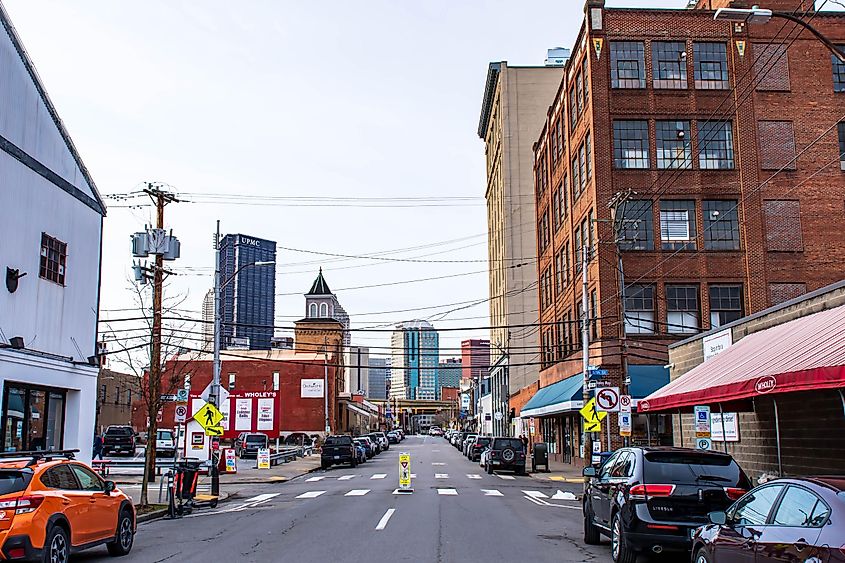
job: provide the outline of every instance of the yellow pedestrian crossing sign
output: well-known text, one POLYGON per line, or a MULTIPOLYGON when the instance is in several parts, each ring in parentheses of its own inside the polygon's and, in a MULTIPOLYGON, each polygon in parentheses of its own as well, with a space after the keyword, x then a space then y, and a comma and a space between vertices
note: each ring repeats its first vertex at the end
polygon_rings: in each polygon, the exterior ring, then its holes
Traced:
POLYGON ((208 434, 208 429, 211 427, 218 427, 223 418, 223 414, 212 404, 207 402, 193 415, 193 419, 205 429, 208 435, 219 435, 217 434, 208 434))
POLYGON ((607 412, 596 410, 595 398, 591 398, 579 412, 584 419, 584 432, 601 432, 602 426, 601 421, 607 416, 607 412))

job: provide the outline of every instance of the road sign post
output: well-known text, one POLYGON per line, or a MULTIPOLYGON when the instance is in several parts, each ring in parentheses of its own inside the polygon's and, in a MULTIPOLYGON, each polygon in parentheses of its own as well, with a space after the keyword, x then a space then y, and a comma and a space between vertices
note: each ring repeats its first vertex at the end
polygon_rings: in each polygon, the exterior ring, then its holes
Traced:
POLYGON ((407 453, 402 453, 399 457, 399 488, 397 491, 404 494, 409 494, 414 492, 411 484, 411 464, 410 455, 407 453))
POLYGON ((695 421, 695 432, 696 438, 705 438, 709 439, 711 436, 711 425, 710 406, 695 405, 694 409, 695 421))

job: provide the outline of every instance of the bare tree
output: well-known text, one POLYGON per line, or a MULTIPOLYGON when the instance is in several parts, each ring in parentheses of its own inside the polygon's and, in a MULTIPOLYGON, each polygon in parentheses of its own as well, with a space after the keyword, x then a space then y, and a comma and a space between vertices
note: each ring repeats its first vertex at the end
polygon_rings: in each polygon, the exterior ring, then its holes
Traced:
POLYGON ((109 358, 139 378, 140 394, 146 420, 147 443, 145 453, 145 463, 140 502, 141 506, 148 506, 148 483, 155 478, 156 440, 158 428, 158 416, 166 402, 163 397, 174 394, 183 384, 193 361, 200 353, 192 351, 199 349, 192 341, 201 339, 192 328, 196 321, 182 320, 178 309, 187 299, 187 293, 162 300, 161 378, 150 377, 153 317, 151 306, 152 297, 148 287, 132 282, 131 287, 139 315, 131 328, 122 325, 116 329, 106 320, 102 336, 109 348, 109 358))

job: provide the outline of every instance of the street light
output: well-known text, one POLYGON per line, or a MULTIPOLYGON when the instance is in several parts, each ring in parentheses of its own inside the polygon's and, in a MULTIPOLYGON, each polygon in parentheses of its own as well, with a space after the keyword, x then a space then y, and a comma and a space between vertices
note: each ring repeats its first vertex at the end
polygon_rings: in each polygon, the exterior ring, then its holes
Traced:
POLYGON ((803 20, 787 12, 775 11, 754 6, 748 9, 732 8, 718 8, 714 16, 714 20, 730 21, 736 23, 745 23, 753 25, 760 25, 768 23, 773 18, 782 18, 793 22, 801 26, 812 33, 832 54, 842 62, 845 63, 845 54, 832 43, 832 41, 823 35, 815 28, 811 25, 803 20))

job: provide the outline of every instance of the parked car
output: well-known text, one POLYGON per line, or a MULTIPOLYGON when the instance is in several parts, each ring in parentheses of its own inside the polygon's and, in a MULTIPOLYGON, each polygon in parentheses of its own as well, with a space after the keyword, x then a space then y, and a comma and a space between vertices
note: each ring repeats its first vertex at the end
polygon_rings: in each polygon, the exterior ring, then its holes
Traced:
POLYGON ((477 434, 468 434, 464 439, 460 448, 464 456, 467 456, 469 447, 471 443, 475 441, 478 436, 477 434))
POLYGON ((520 438, 494 437, 491 441, 485 457, 485 469, 488 474, 493 474, 494 470, 510 470, 514 471, 519 475, 525 475, 526 454, 524 446, 520 438))
POLYGON ((373 442, 376 448, 376 455, 384 451, 384 448, 382 444, 381 436, 376 433, 371 433, 367 435, 373 442))
POLYGON ((443 432, 440 428, 436 426, 433 426, 429 428, 429 435, 432 436, 440 436, 444 433, 443 432))
POLYGON ((3 560, 53 561, 68 562, 72 553, 105 544, 111 556, 126 556, 132 549, 136 529, 135 510, 131 499, 111 481, 104 481, 87 465, 74 460, 71 452, 40 452, 35 457, 9 453, 0 458, 0 511, 3 515, 0 525, 0 542, 3 560))
POLYGON ((615 563, 634 563, 639 552, 689 551, 694 530, 708 521, 708 512, 723 511, 751 488, 748 478, 731 456, 720 452, 668 447, 653 448, 633 447, 616 450, 601 467, 587 467, 582 471, 587 478, 583 497, 584 541, 589 545, 599 544, 601 534, 611 538, 611 556, 615 563))
POLYGON ((313 446, 314 442, 313 438, 307 434, 303 432, 294 432, 286 436, 283 443, 287 446, 293 446, 306 447, 313 446))
POLYGON ((841 547, 845 542, 845 476, 831 477, 810 477, 779 479, 765 483, 750 491, 723 512, 716 511, 709 514, 710 523, 697 529, 692 538, 693 563, 713 563, 725 561, 748 561, 753 556, 754 563, 775 562, 845 561, 845 552, 841 547))
POLYGON ((236 439, 234 444, 236 456, 240 458, 253 457, 257 458, 258 450, 269 448, 269 440, 268 436, 262 433, 258 433, 242 432, 236 439))
POLYGON ((453 437, 452 442, 453 446, 460 450, 462 446, 463 440, 471 433, 466 431, 459 432, 453 437))
POLYGON ((387 436, 389 444, 397 444, 401 441, 400 440, 399 434, 395 431, 389 431, 391 432, 387 432, 387 436))
POLYGON ((321 450, 321 466, 324 470, 336 464, 349 464, 353 468, 357 467, 358 461, 356 447, 351 436, 345 435, 327 436, 321 450))
POLYGON ((113 454, 122 454, 131 456, 135 456, 136 442, 137 435, 131 426, 125 425, 113 425, 108 426, 103 436, 103 455, 106 456, 113 454))
POLYGON ((492 438, 488 436, 479 436, 469 445, 467 457, 472 461, 480 461, 481 455, 484 450, 488 448, 492 440, 492 438))
POLYGON ((176 445, 173 431, 169 430, 157 430, 156 447, 156 452, 157 456, 166 457, 174 457, 176 453, 176 445))
POLYGON ((375 446, 372 440, 367 436, 362 436, 355 439, 361 442, 365 449, 367 459, 373 458, 376 454, 375 450, 375 446))
POLYGON ((356 437, 353 441, 354 445, 355 443, 357 459, 356 460, 358 464, 362 464, 366 462, 367 458, 366 449, 363 442, 356 437))
POLYGON ((396 431, 398 434, 400 438, 400 441, 403 441, 406 437, 405 431, 403 429, 399 428, 397 428, 396 431))
POLYGON ((385 432, 381 431, 373 433, 380 443, 383 452, 389 450, 389 441, 385 432))

